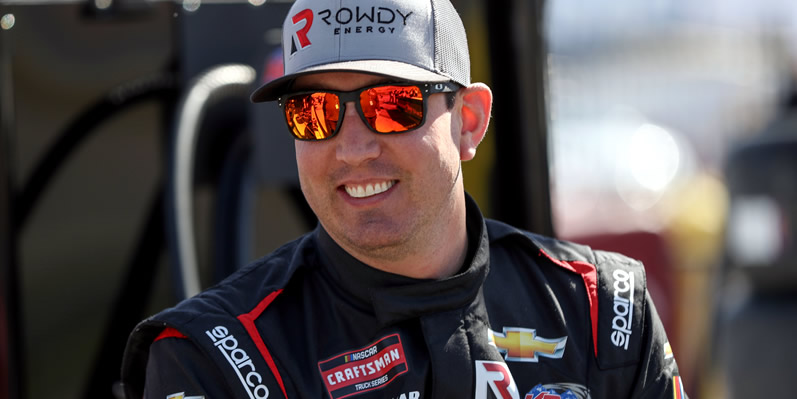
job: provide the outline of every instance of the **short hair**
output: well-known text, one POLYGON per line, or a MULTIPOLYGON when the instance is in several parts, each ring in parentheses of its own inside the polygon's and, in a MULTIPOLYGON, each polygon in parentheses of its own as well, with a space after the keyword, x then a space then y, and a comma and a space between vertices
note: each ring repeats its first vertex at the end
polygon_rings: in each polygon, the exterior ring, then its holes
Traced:
POLYGON ((444 93, 446 97, 446 102, 448 110, 449 110, 453 109, 456 100, 456 96, 458 92, 459 91, 455 91, 451 92, 448 92, 444 93))

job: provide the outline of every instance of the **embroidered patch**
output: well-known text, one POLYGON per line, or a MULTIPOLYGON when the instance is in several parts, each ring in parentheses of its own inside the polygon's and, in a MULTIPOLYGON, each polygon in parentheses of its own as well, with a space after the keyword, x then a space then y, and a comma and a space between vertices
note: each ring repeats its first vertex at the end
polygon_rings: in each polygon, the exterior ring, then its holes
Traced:
POLYGON ((538 362, 540 357, 559 359, 564 355, 565 348, 567 340, 567 336, 551 339, 537 336, 535 329, 512 327, 503 327, 503 334, 488 329, 488 341, 491 345, 496 347, 505 357, 505 361, 530 362, 538 362))
POLYGON ((399 334, 392 334, 360 349, 349 351, 318 363, 321 377, 332 399, 340 399, 367 391, 383 388, 397 377, 408 371, 408 365, 399 334))
POLYGON ((539 384, 526 394, 524 399, 590 399, 589 389, 582 385, 571 383, 560 383, 556 384, 539 384))
POLYGON ((673 382, 673 398, 676 399, 681 399, 685 397, 684 394, 683 384, 680 376, 675 376, 672 378, 673 382))
POLYGON ((474 397, 476 399, 486 399, 490 398, 507 399, 519 399, 518 389, 506 363, 502 362, 477 360, 475 363, 476 371, 476 383, 474 397))
POLYGON ((181 393, 176 393, 168 395, 165 399, 205 399, 205 396, 184 396, 185 392, 179 392, 181 393))

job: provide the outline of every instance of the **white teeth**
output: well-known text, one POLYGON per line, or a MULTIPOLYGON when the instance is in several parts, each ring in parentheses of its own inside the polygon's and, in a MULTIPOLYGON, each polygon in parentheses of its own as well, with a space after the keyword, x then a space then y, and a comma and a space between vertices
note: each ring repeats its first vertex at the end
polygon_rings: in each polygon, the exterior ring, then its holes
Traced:
POLYGON ((351 196, 357 198, 362 198, 371 196, 382 193, 386 191, 394 185, 394 182, 390 181, 389 182, 385 182, 373 184, 367 184, 364 188, 362 185, 354 186, 345 186, 346 192, 351 196))

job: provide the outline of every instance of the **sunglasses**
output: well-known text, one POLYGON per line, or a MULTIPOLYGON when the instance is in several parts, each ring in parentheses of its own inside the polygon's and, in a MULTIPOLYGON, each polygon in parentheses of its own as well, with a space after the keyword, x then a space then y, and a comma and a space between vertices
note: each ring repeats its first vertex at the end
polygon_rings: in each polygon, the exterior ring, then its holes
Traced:
POLYGON ((361 119, 370 130, 379 134, 391 134, 407 132, 418 128, 424 124, 426 115, 428 97, 432 94, 457 91, 461 86, 452 82, 443 83, 383 83, 346 92, 326 90, 305 91, 288 94, 279 98, 279 106, 283 110, 288 127, 295 139, 311 141, 324 140, 335 136, 340 129, 347 102, 353 102, 361 119))

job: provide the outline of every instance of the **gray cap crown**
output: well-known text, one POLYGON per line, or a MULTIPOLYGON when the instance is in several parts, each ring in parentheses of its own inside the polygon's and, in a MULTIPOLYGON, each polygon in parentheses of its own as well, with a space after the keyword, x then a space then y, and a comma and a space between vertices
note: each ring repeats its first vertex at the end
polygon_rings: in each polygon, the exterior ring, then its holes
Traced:
POLYGON ((284 22, 282 44, 285 75, 262 86, 250 96, 253 102, 273 101, 285 92, 296 77, 306 74, 330 71, 347 71, 369 73, 393 77, 399 80, 437 82, 453 81, 462 85, 470 85, 470 64, 467 40, 463 24, 457 12, 448 0, 297 0, 291 8, 284 22))

